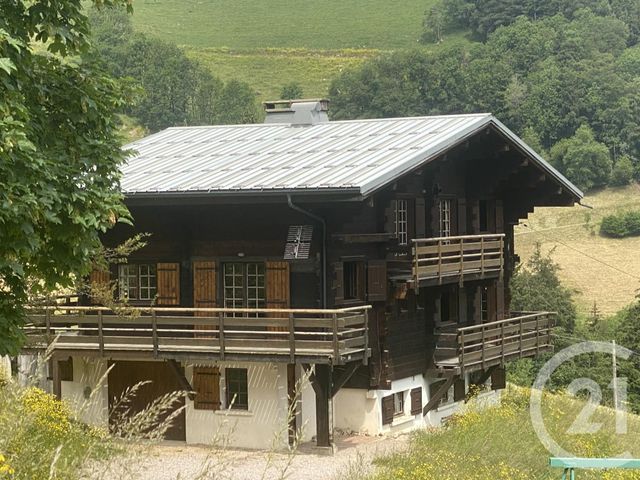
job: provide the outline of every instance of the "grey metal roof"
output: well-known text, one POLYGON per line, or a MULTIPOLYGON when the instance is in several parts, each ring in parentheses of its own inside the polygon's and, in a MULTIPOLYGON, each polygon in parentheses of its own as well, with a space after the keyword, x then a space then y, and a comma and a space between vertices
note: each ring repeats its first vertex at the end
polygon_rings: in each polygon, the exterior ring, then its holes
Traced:
POLYGON ((286 124, 259 124, 228 126, 179 127, 167 129, 125 146, 136 152, 123 168, 122 188, 126 195, 169 193, 215 193, 322 192, 351 192, 366 196, 407 172, 429 161, 467 137, 492 124, 518 145, 548 172, 580 199, 582 193, 565 178, 490 114, 437 116, 325 122, 303 127, 286 124))

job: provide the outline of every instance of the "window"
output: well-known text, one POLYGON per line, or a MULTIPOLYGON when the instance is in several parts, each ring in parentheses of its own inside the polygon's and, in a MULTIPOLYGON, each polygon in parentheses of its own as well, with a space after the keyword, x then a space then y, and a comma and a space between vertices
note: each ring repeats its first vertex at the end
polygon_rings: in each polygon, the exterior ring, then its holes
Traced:
POLYGON ((487 200, 479 200, 479 228, 480 232, 488 232, 488 209, 487 200))
POLYGON ((247 369, 239 368, 228 368, 225 370, 226 390, 226 405, 228 409, 248 410, 248 390, 247 369))
POLYGON ((119 270, 118 274, 119 282, 119 295, 121 299, 134 300, 153 300, 157 292, 157 282, 156 265, 150 264, 127 264, 125 265, 119 265, 119 270))
POLYGON ((394 394, 394 416, 400 416, 404 415, 405 399, 405 393, 407 392, 398 392, 394 394))
POLYGON ((441 199, 439 202, 439 215, 440 237, 447 237, 451 236, 451 199, 441 199))
POLYGON ((408 200, 395 200, 395 233, 397 237, 399 245, 408 245, 408 200))
POLYGON ((458 296, 458 292, 457 288, 452 290, 442 292, 440 299, 440 322, 458 322, 458 313, 459 307, 458 296))
POLYGON ((264 308, 266 304, 265 275, 265 266, 261 263, 226 263, 224 266, 224 306, 227 308, 264 308))
POLYGON ((344 300, 364 300, 364 263, 359 261, 345 261, 343 264, 343 278, 344 300))

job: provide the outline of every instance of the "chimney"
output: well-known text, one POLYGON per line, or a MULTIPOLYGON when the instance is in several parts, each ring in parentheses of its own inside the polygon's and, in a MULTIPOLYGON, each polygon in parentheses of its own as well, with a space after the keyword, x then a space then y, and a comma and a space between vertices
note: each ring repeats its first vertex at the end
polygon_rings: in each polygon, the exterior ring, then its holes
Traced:
POLYGON ((308 126, 329 121, 327 112, 328 108, 329 100, 325 99, 302 99, 298 100, 281 100, 264 102, 266 116, 264 124, 281 123, 290 124, 293 126, 308 126))

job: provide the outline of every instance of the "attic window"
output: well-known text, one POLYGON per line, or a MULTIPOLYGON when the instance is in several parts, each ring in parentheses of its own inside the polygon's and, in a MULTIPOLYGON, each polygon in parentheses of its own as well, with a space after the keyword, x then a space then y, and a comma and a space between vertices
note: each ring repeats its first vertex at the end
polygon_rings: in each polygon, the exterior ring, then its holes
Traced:
POLYGON ((313 231, 313 225, 293 225, 289 227, 285 249, 284 260, 303 259, 308 259, 309 257, 313 231))

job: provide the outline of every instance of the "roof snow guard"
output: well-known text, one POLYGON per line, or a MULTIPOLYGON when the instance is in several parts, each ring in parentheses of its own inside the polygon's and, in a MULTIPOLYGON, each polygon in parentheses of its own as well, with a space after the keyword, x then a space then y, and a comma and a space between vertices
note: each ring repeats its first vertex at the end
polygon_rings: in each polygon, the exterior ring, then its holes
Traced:
POLYGON ((209 195, 289 193, 341 193, 367 196, 406 173, 427 163, 471 136, 491 126, 511 141, 560 184, 578 199, 584 194, 505 126, 490 114, 458 115, 324 122, 299 127, 290 123, 258 124, 231 126, 176 127, 167 129, 125 146, 136 152, 123 168, 122 189, 126 196, 157 196, 161 194, 199 194, 209 195))

